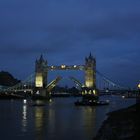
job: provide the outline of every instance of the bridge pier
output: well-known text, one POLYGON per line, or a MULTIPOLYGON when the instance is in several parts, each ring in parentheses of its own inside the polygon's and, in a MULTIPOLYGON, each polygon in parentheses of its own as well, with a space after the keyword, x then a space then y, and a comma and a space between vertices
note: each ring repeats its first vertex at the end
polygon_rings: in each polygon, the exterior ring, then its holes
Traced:
POLYGON ((34 93, 32 98, 35 99, 50 99, 50 95, 47 90, 46 88, 35 88, 34 93))

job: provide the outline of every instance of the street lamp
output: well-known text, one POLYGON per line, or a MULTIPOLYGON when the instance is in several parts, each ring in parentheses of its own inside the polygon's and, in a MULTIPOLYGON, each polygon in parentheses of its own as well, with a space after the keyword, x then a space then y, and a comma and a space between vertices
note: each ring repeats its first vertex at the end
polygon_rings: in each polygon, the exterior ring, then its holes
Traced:
POLYGON ((140 92, 140 83, 139 81, 138 88, 138 94, 137 99, 137 103, 140 103, 140 94, 139 96, 140 92))
POLYGON ((138 89, 140 90, 140 82, 138 85, 138 89))

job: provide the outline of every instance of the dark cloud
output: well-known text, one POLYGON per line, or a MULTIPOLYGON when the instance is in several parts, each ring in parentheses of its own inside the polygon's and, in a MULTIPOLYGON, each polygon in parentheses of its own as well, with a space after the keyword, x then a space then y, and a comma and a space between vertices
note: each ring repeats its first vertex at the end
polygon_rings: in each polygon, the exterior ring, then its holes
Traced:
POLYGON ((0 20, 1 18, 0 27, 0 60, 5 60, 0 62, 0 67, 4 69, 10 70, 17 75, 17 72, 21 70, 25 66, 29 68, 17 76, 24 75, 25 76, 27 71, 34 71, 33 66, 34 61, 42 52, 48 60, 50 64, 59 64, 63 63, 72 64, 74 63, 83 65, 84 57, 91 52, 96 56, 98 64, 97 67, 106 73, 109 73, 114 79, 118 78, 130 85, 134 85, 139 76, 139 66, 134 59, 139 59, 138 53, 140 50, 140 40, 139 42, 140 34, 140 12, 139 8, 140 2, 139 0, 119 0, 115 1, 109 0, 73 0, 69 1, 61 0, 39 0, 26 0, 22 1, 16 0, 11 1, 9 0, 2 0, 0 3, 0 20), (131 72, 134 73, 133 78, 128 77, 131 72), (116 68, 121 74, 116 73, 116 68), (123 76, 122 72, 126 71, 123 76), (124 76, 124 80, 120 79, 124 76), (131 78, 131 81, 127 80, 131 78))

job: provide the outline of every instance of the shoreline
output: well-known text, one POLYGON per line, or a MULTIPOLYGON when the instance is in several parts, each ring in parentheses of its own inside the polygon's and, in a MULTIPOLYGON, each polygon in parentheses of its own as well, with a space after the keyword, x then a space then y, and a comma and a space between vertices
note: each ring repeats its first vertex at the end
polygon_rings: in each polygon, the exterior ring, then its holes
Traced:
POLYGON ((136 104, 126 108, 111 112, 110 112, 106 115, 108 116, 106 120, 105 119, 101 126, 96 135, 93 139, 94 140, 139 140, 140 138, 140 118, 139 120, 140 113, 139 115, 138 110, 140 110, 140 103, 136 103, 136 104))

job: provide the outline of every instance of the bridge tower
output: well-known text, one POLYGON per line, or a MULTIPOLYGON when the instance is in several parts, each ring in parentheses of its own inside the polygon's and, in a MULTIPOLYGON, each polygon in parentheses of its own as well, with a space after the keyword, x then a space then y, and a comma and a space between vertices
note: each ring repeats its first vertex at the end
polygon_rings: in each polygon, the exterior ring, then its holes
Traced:
POLYGON ((91 52, 88 58, 87 56, 85 59, 85 87, 95 89, 96 87, 96 60, 91 54, 91 52))
POLYGON ((99 98, 98 94, 99 95, 98 91, 96 87, 96 60, 91 54, 91 52, 89 56, 85 58, 85 86, 82 91, 83 99, 83 101, 90 101, 88 100, 97 101, 99 98))
POLYGON ((46 60, 45 61, 43 57, 42 54, 38 60, 36 60, 35 65, 35 85, 36 91, 38 91, 39 92, 41 96, 46 96, 47 92, 46 94, 46 89, 45 88, 47 85, 47 76, 48 72, 47 67, 48 64, 46 60))

